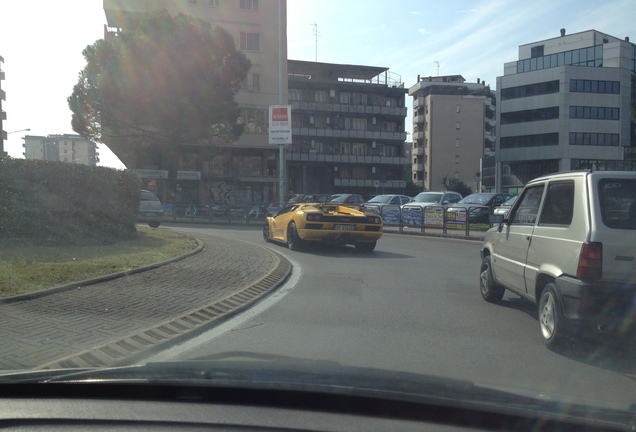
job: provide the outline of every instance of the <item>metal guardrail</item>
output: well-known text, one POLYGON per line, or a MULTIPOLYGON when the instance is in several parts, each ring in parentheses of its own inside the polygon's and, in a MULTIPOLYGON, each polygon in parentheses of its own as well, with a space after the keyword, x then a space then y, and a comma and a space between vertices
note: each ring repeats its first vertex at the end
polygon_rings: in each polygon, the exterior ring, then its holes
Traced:
POLYGON ((448 234, 449 231, 464 231, 465 236, 470 236, 471 230, 483 232, 490 228, 490 223, 471 223, 469 214, 471 210, 478 208, 486 208, 490 211, 489 207, 485 206, 471 206, 465 209, 449 211, 452 206, 444 206, 436 204, 432 204, 424 207, 407 204, 402 206, 394 205, 375 206, 367 205, 363 207, 368 210, 375 209, 382 217, 384 226, 391 227, 398 227, 400 233, 403 233, 405 228, 420 229, 423 234, 429 229, 442 230, 442 234, 448 234))
MULTIPOLYGON (((431 231, 446 234, 463 231, 465 236, 470 236, 471 231, 476 232, 484 232, 491 227, 490 223, 471 223, 469 215, 470 211, 476 208, 489 208, 485 206, 473 206, 456 211, 449 211, 449 206, 433 204, 424 207, 405 204, 404 206, 394 205, 365 205, 364 210, 377 212, 382 218, 385 227, 397 227, 400 233, 404 233, 408 229, 419 229, 422 234, 431 231)), ((263 222, 267 213, 264 203, 250 203, 239 205, 190 205, 178 204, 174 206, 164 206, 164 222, 177 222, 227 224, 259 224, 263 222)))

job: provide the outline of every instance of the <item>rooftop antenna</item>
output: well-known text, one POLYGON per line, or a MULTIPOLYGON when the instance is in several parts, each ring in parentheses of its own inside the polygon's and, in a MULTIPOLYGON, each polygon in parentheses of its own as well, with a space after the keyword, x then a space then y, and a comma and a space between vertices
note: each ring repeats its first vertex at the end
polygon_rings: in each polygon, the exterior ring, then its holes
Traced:
POLYGON ((437 66, 437 76, 439 76, 440 66, 439 61, 434 61, 434 62, 437 66))
POLYGON ((317 63, 318 44, 318 40, 319 34, 317 22, 310 25, 313 27, 313 33, 315 37, 315 60, 317 63))

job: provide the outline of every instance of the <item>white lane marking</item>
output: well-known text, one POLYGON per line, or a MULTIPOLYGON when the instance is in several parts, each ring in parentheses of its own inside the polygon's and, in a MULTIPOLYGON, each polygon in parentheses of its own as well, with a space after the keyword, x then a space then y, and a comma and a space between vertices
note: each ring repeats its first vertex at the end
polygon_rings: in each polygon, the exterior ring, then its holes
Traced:
POLYGON ((273 306, 280 301, 296 287, 302 275, 300 264, 288 255, 277 251, 292 263, 293 269, 290 278, 285 282, 283 286, 253 306, 221 324, 202 334, 173 347, 167 349, 147 358, 139 363, 171 361, 181 356, 183 356, 188 352, 241 326, 246 322, 253 319, 273 306))

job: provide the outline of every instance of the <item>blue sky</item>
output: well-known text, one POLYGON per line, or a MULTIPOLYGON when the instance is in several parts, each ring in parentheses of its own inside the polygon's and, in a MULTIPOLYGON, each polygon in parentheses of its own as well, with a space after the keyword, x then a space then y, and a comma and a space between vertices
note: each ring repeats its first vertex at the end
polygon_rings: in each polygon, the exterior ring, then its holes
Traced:
MULTIPOLYGON (((462 74, 471 83, 479 78, 495 89, 497 76, 503 75, 503 64, 517 59, 518 45, 558 36, 561 28, 565 28, 568 34, 593 29, 621 38, 628 36, 636 42, 636 8, 633 0, 578 1, 558 0, 513 1, 507 0, 482 0, 445 2, 424 0, 288 0, 288 55, 290 59, 314 61, 316 57, 316 43, 313 23, 318 25, 317 57, 320 62, 356 64, 388 67, 409 87, 416 82, 417 76, 462 74)), ((0 54, 6 62, 2 65, 6 77, 1 86, 7 95, 2 107, 8 114, 3 128, 9 132, 30 128, 31 132, 19 132, 9 135, 4 147, 12 157, 22 157, 22 137, 26 133, 34 135, 73 133, 66 100, 84 63, 81 53, 83 48, 103 36, 104 15, 101 0, 62 0, 55 2, 49 0, 7 1, 0 2, 0 54)), ((118 160, 106 149, 99 148, 103 165, 122 167, 118 160)), ((407 131, 411 130, 410 115, 405 126, 407 131)))

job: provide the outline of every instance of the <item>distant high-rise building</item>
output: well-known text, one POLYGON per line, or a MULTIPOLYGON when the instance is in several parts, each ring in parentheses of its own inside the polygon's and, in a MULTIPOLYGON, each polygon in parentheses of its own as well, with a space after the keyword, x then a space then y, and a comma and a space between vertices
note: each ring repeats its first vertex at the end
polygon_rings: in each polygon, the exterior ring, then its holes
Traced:
POLYGON ((25 158, 30 159, 68 162, 95 166, 99 161, 99 157, 96 144, 78 135, 62 134, 64 135, 33 136, 29 135, 25 136, 23 145, 25 158))
POLYGON ((444 189, 444 184, 454 180, 461 181, 477 192, 481 185, 481 159, 486 155, 494 155, 495 129, 495 109, 493 103, 493 95, 485 84, 478 79, 477 83, 467 83, 461 75, 418 77, 418 82, 409 89, 409 95, 413 96, 413 129, 412 170, 413 182, 424 191, 438 191, 444 189))
POLYGON ((560 36, 519 46, 519 59, 504 65, 504 75, 497 78, 497 115, 496 166, 498 190, 515 193, 527 182, 535 177, 553 172, 584 169, 603 170, 636 170, 636 143, 630 106, 636 97, 632 77, 636 70, 636 45, 629 42, 629 38, 621 39, 593 30, 567 35, 563 28, 560 36))

